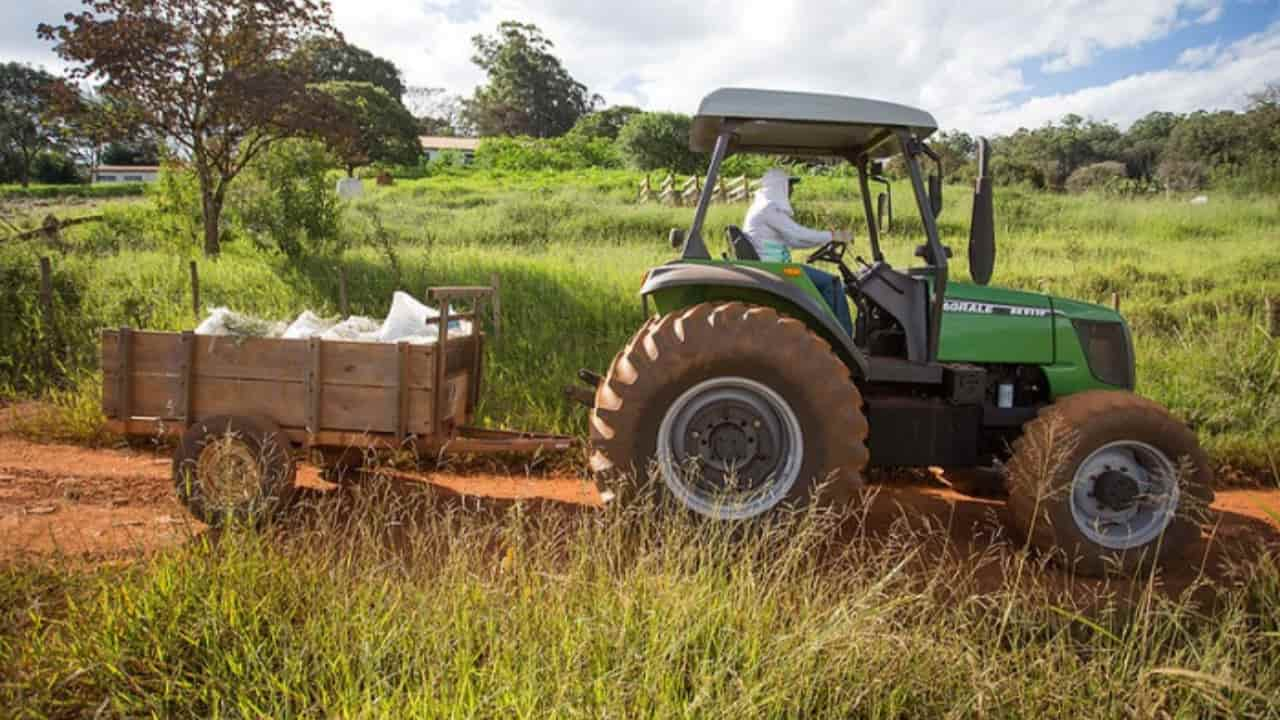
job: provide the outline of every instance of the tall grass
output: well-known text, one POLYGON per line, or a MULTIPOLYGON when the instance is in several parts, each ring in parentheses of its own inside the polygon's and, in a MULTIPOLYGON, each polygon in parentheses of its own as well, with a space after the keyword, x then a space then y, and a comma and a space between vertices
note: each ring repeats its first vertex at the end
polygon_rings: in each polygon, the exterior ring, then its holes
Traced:
MULTIPOLYGON (((584 431, 584 418, 561 400, 560 389, 580 366, 602 371, 642 320, 637 292, 644 270, 675 257, 665 242, 667 228, 688 225, 693 210, 634 203, 637 174, 618 171, 521 174, 473 171, 368 188, 342 222, 350 248, 341 258, 311 258, 294 263, 255 248, 233 225, 221 260, 201 259, 190 218, 136 203, 106 208, 107 223, 72 230, 68 252, 53 257, 63 326, 57 344, 63 376, 95 367, 94 333, 103 325, 177 329, 192 327, 186 262, 200 261, 202 304, 286 319, 307 308, 337 314, 337 264, 346 267, 353 312, 381 317, 397 284, 390 251, 402 288, 419 293, 429 284, 487 283, 495 271, 503 277, 503 341, 489 355, 481 416, 490 423, 575 433, 584 431), (387 242, 371 242, 370 214, 384 225, 387 242)), ((994 284, 1102 303, 1117 292, 1135 333, 1140 390, 1191 422, 1218 460, 1252 471, 1276 466, 1280 450, 1280 345, 1265 336, 1261 310, 1265 297, 1280 297, 1280 248, 1276 247, 1280 210, 1274 198, 1213 196, 1208 205, 1194 206, 1175 196, 1137 200, 1044 194, 1002 188, 997 191, 998 255, 994 284)), ((41 351, 48 345, 34 296, 37 248, 0 246, 0 341, 16 351, 0 361, 0 389, 27 394, 42 390, 50 380, 41 351)), ((799 185, 795 202, 800 221, 859 229, 854 252, 868 254, 852 179, 816 176, 799 185)), ((907 186, 895 186, 895 231, 885 238, 886 255, 895 266, 908 267, 921 235, 907 186)), ((955 252, 952 276, 964 279, 969 205, 964 187, 949 187, 940 230, 955 252)), ((714 253, 722 252, 725 226, 740 223, 745 205, 713 206, 706 233, 714 253)))
POLYGON ((912 530, 907 522, 871 533, 857 515, 812 510, 733 529, 700 523, 648 499, 602 512, 519 504, 477 508, 422 488, 375 483, 316 501, 279 534, 195 535, 178 549, 122 567, 0 568, 0 703, 15 717, 73 716, 326 717, 1121 717, 1274 716, 1280 709, 1280 578, 1267 558, 1232 587, 1211 592, 1198 585, 1173 598, 1145 583, 1064 592, 1048 583, 1016 548, 1001 547, 959 563, 949 556, 945 531, 912 530))

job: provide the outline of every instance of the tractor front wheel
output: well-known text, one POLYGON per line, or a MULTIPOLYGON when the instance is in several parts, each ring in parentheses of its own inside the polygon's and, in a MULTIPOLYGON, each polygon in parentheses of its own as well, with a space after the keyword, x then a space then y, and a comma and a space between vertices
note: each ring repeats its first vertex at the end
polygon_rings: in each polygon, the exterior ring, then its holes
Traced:
POLYGON ((1186 553, 1199 537, 1199 522, 1213 497, 1211 469, 1194 433, 1160 405, 1129 392, 1091 391, 1069 396, 1042 410, 1038 417, 1026 425, 1022 436, 1015 442, 1008 468, 1009 505, 1016 529, 1038 550, 1055 554, 1079 574, 1097 576, 1111 571, 1129 575, 1154 563, 1171 564, 1188 561, 1186 553))
POLYGON ((599 474, 643 482, 652 477, 680 504, 700 515, 715 520, 745 520, 784 504, 801 505, 815 496, 834 503, 847 502, 862 483, 861 472, 869 457, 865 444, 868 428, 859 391, 851 380, 848 367, 800 321, 779 315, 774 309, 739 303, 707 303, 650 320, 616 357, 604 381, 598 386, 591 418, 592 468, 599 474))

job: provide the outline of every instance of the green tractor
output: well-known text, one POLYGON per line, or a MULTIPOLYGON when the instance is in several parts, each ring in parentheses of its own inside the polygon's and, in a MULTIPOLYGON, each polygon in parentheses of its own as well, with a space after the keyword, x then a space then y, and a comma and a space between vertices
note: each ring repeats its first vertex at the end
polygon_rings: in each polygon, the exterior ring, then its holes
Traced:
POLYGON ((726 88, 705 97, 692 124, 690 147, 712 155, 691 228, 671 232, 681 258, 648 271, 640 291, 649 318, 615 358, 605 376, 582 373, 595 390, 590 418, 592 470, 604 477, 652 480, 690 511, 717 521, 747 520, 779 507, 817 500, 843 502, 856 496, 869 467, 940 467, 961 482, 996 477, 1006 493, 1017 531, 1042 551, 1057 553, 1080 573, 1127 571, 1180 558, 1199 535, 1198 514, 1212 499, 1209 463, 1193 432, 1156 403, 1136 395, 1133 344, 1123 317, 1106 307, 1035 293, 989 287, 995 256, 992 187, 986 171, 990 147, 981 139, 968 256, 971 284, 949 280, 950 248, 942 244, 936 221, 942 207, 941 162, 923 141, 938 128, 930 113, 897 104, 843 96, 726 88), (729 227, 728 253, 713 258, 702 231, 721 163, 734 152, 844 159, 856 167, 870 258, 848 266, 845 243, 829 242, 806 259, 835 266, 857 317, 853 334, 846 332, 800 264, 759 262, 737 228, 729 227), (874 210, 870 185, 884 159, 901 154, 926 237, 915 253, 922 264, 904 271, 888 265, 880 248, 882 213, 874 210), (926 159, 937 169, 926 177, 921 166, 926 159))

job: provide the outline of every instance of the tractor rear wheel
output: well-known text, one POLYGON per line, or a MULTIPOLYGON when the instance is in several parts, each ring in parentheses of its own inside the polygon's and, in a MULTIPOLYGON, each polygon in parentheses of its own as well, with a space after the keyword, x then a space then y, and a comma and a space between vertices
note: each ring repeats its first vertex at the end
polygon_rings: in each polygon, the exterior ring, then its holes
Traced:
POLYGON ((745 520, 785 504, 802 505, 816 495, 822 500, 838 504, 849 501, 861 485, 868 454, 865 444, 868 426, 862 411, 862 398, 846 366, 824 341, 796 319, 785 317, 773 309, 734 302, 721 304, 704 303, 649 320, 617 356, 597 389, 591 418, 592 468, 599 475, 643 483, 652 478, 684 507, 713 520, 745 520))
POLYGON ((1199 523, 1213 498, 1211 469, 1194 433, 1159 404, 1125 391, 1091 391, 1069 396, 1042 410, 1038 417, 1027 424, 1014 446, 1008 469, 1009 506, 1016 529, 1038 550, 1055 553, 1080 575, 1100 576, 1110 571, 1129 575, 1154 563, 1171 564, 1187 560, 1186 554, 1199 537, 1199 523))

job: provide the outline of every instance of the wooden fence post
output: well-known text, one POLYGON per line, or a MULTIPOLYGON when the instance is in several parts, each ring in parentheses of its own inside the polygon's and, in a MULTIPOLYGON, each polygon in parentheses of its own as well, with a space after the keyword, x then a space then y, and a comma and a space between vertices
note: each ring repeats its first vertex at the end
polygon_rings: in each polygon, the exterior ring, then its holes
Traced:
POLYGON ((338 274, 339 308, 341 316, 345 319, 350 315, 349 311, 347 281, 345 266, 339 264, 337 268, 338 274))
POLYGON ((1271 297, 1267 297, 1265 301, 1265 306, 1267 318, 1267 327, 1269 336, 1273 338, 1280 338, 1280 301, 1271 297))
POLYGON ((54 328, 54 317, 51 262, 49 257, 43 256, 39 259, 40 279, 40 301, 46 326, 51 330, 54 328))
POLYGON ((201 322, 200 315, 201 311, 199 289, 199 282, 197 262, 193 259, 189 264, 189 268, 192 293, 192 301, 193 315, 197 324, 201 322))
MULTIPOLYGON (((500 340, 501 330, 501 308, 500 275, 497 273, 492 273, 490 279, 490 285, 493 290, 492 298, 493 332, 495 345, 500 340)), ((475 320, 479 323, 479 317, 475 320)))
POLYGON ((1118 291, 1112 293, 1112 304, 1113 308, 1116 312, 1120 312, 1120 294, 1118 291))
POLYGON ((51 261, 49 257, 43 256, 39 259, 40 281, 40 300, 45 328, 46 342, 47 346, 45 360, 47 373, 51 375, 54 369, 54 359, 56 351, 57 339, 54 310, 51 261))

